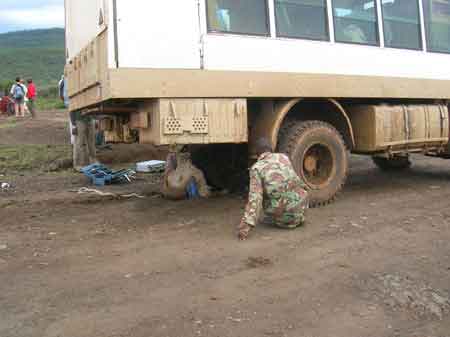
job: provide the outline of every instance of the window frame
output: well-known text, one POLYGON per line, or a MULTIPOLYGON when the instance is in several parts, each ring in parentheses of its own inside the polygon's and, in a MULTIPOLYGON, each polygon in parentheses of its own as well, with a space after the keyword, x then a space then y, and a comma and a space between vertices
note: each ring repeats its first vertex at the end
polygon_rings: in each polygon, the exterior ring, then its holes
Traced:
POLYGON ((335 43, 341 43, 346 44, 363 46, 376 47, 381 47, 380 24, 378 14, 378 2, 377 0, 373 0, 374 4, 375 17, 376 21, 375 26, 376 24, 376 36, 377 42, 373 44, 371 43, 362 43, 350 41, 341 41, 336 38, 336 17, 334 13, 334 4, 336 0, 331 0, 331 4, 332 8, 331 8, 333 20, 334 30, 334 39, 335 43))
POLYGON ((385 48, 394 49, 404 50, 421 51, 425 51, 424 44, 424 42, 422 38, 423 29, 426 27, 422 27, 421 16, 420 6, 420 2, 419 0, 415 0, 417 4, 418 15, 419 35, 419 41, 420 45, 419 48, 413 48, 390 46, 386 44, 386 29, 384 17, 385 17, 383 9, 383 4, 381 1, 381 17, 383 32, 384 32, 383 37, 384 46, 385 48))
POLYGON ((308 37, 290 36, 285 35, 279 33, 279 27, 277 17, 277 0, 273 0, 274 8, 275 31, 275 33, 276 37, 297 40, 317 41, 322 42, 331 42, 330 25, 329 19, 328 16, 328 1, 324 0, 325 4, 325 30, 327 38, 325 39, 321 39, 308 37))
POLYGON ((206 19, 207 27, 206 25, 207 30, 207 34, 218 34, 235 35, 244 36, 267 37, 271 37, 270 17, 269 2, 270 0, 264 0, 266 16, 265 24, 267 31, 267 33, 263 34, 251 33, 247 33, 231 31, 227 31, 211 29, 209 13, 209 0, 205 0, 206 19))
POLYGON ((433 50, 430 48, 429 38, 431 38, 431 33, 427 28, 427 22, 425 12, 425 5, 426 7, 425 0, 423 1, 422 2, 423 22, 423 27, 425 34, 426 52, 429 53, 439 54, 448 55, 450 54, 450 49, 449 51, 445 51, 433 50))

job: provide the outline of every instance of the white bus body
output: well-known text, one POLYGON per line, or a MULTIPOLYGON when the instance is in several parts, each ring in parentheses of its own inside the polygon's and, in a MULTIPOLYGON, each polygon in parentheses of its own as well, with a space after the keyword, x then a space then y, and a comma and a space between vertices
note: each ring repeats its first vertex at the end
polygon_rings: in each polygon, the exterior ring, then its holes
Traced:
MULTIPOLYGON (((269 36, 261 36, 208 32, 205 0, 173 0, 157 1, 135 0, 131 3, 124 0, 66 0, 67 44, 67 52, 68 62, 78 55, 81 51, 103 31, 107 31, 106 48, 108 52, 107 68, 111 70, 120 69, 125 70, 130 69, 149 70, 135 79, 142 86, 146 81, 139 77, 151 76, 151 70, 169 69, 174 70, 194 70, 232 72, 251 72, 257 75, 264 72, 267 76, 281 74, 317 75, 340 76, 374 77, 378 80, 385 79, 384 83, 369 87, 366 95, 357 94, 325 88, 323 96, 342 97, 373 97, 380 85, 391 87, 389 79, 404 78, 410 80, 450 80, 450 55, 443 53, 426 52, 426 36, 422 34, 422 50, 412 50, 384 47, 383 36, 379 38, 380 46, 361 45, 335 42, 332 34, 329 41, 315 41, 306 39, 277 37, 275 25, 274 0, 267 0, 270 23, 269 36), (326 95, 327 91, 342 95, 326 95)), ((450 98, 448 82, 435 82, 436 87, 446 89, 427 93, 427 87, 423 88, 424 92, 410 95, 399 88, 382 94, 383 97, 440 98, 450 98)), ((281 95, 277 92, 271 95, 250 92, 250 96, 291 96, 281 95)), ((308 96, 318 97, 318 93, 311 90, 308 96)), ((133 88, 137 94, 145 89, 133 88)), ((229 96, 225 89, 220 96, 229 96)), ((211 92, 205 92, 203 96, 211 96, 211 92)), ((328 12, 332 11, 332 5, 328 5, 328 12)), ((408 0, 412 3, 419 0, 408 0)), ((332 26, 333 19, 328 24, 332 26)))

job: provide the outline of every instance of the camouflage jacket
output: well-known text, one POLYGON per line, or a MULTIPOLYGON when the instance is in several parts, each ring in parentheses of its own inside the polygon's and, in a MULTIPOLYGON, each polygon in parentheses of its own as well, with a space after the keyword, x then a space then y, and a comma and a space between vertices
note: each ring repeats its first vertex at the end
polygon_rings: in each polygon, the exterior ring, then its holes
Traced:
POLYGON ((306 186, 298 176, 295 171, 288 157, 284 154, 272 153, 263 153, 250 171, 250 185, 249 198, 245 213, 240 225, 240 230, 250 230, 250 228, 256 226, 263 212, 272 220, 275 225, 285 228, 294 228, 304 223, 304 212, 308 207, 308 195, 306 191, 306 186))

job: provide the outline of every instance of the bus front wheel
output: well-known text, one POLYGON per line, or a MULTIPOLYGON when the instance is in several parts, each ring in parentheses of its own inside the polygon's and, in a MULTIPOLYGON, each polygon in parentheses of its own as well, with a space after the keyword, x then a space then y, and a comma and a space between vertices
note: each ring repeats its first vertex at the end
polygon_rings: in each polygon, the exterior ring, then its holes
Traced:
POLYGON ((287 154, 290 158, 296 172, 309 188, 310 204, 311 207, 319 207, 327 204, 333 201, 344 185, 348 174, 348 152, 344 141, 340 133, 331 124, 320 121, 298 121, 289 125, 280 135, 279 147, 278 148, 279 152, 287 154))

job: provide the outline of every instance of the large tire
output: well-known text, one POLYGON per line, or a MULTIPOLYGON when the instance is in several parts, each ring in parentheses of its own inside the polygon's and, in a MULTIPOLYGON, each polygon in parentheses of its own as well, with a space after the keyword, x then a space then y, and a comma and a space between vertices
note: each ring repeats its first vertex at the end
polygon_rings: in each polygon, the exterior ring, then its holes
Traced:
POLYGON ((333 201, 344 185, 348 174, 348 152, 344 141, 341 135, 333 126, 328 123, 320 121, 296 121, 288 130, 284 130, 280 137, 278 151, 284 153, 289 156, 296 171, 300 178, 309 186, 310 207, 317 207, 325 205, 333 201))
POLYGON ((375 155, 372 159, 375 165, 380 169, 384 171, 397 171, 407 169, 411 167, 411 162, 409 158, 409 156, 396 156, 392 158, 376 157, 375 155))

